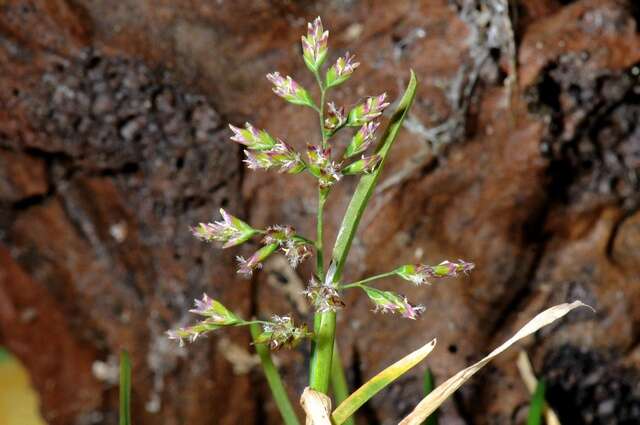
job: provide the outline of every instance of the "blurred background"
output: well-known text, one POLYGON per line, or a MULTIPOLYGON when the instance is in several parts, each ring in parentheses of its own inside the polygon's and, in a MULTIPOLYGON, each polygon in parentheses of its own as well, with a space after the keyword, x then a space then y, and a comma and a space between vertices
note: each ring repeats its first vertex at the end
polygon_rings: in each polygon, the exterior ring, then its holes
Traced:
MULTIPOLYGON (((117 354, 127 348, 133 357, 133 412, 135 424, 278 424, 280 420, 256 361, 245 329, 234 329, 181 349, 163 333, 191 320, 186 310, 204 291, 245 316, 290 313, 307 321, 312 314, 300 294, 311 271, 309 263, 295 272, 277 257, 249 282, 235 276, 234 255, 248 255, 255 246, 219 251, 192 238, 187 226, 216 218, 220 206, 256 225, 291 224, 304 234, 313 235, 316 192, 310 177, 245 171, 239 147, 229 142, 227 124, 248 121, 300 149, 317 138, 317 116, 274 96, 264 74, 277 70, 312 89, 314 81, 302 62, 299 42, 307 21, 320 15, 330 32, 330 62, 349 49, 362 64, 348 83, 331 94, 333 101, 347 106, 384 91, 396 100, 414 68, 420 82, 417 98, 361 226, 346 271, 348 280, 386 271, 404 262, 434 263, 460 258, 477 263, 473 274, 423 288, 390 281, 380 286, 401 289, 411 300, 427 305, 427 313, 416 322, 372 314, 366 297, 348 292, 337 335, 352 389, 384 367, 437 335, 439 345, 426 363, 440 382, 490 351, 536 313, 553 304, 581 298, 598 312, 578 311, 523 343, 538 376, 547 379, 547 398, 565 424, 640 424, 640 212, 640 4, 635 0, 335 0, 320 2, 284 0, 0 0, 0 347, 0 422, 12 424, 117 424, 117 354), (6 404, 30 411, 34 418, 9 419, 6 404)), ((442 407, 441 424, 522 424, 530 396, 517 371, 515 349, 493 362, 442 407)), ((359 415, 359 424, 395 424, 422 398, 422 364, 372 400, 359 415)), ((276 356, 294 400, 306 384, 308 346, 276 356)), ((333 192, 328 204, 326 244, 331 245, 356 179, 345 179, 333 192)))

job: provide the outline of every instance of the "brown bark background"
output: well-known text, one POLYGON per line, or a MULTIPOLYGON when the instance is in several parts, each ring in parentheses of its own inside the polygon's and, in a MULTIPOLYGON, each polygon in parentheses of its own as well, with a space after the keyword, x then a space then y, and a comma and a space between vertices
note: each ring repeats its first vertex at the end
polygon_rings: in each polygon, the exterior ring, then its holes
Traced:
MULTIPOLYGON (((427 314, 416 323, 373 314, 362 295, 350 292, 339 320, 341 352, 352 387, 434 336, 439 344, 427 363, 440 381, 482 356, 535 313, 554 303, 580 299, 596 308, 598 313, 578 312, 525 344, 538 373, 548 378, 549 398, 566 424, 625 424, 640 420, 640 307, 640 7, 635 0, 512 1, 510 14, 499 0, 348 1, 72 0, 0 0, 0 342, 24 361, 41 396, 43 415, 50 424, 117 423, 117 353, 129 349, 134 361, 134 422, 138 424, 276 424, 280 421, 242 330, 225 332, 182 349, 166 339, 165 330, 187 323, 190 301, 204 291, 246 316, 290 312, 304 320, 312 315, 298 295, 311 270, 308 264, 294 273, 276 259, 249 282, 235 277, 233 256, 249 254, 254 246, 220 251, 193 240, 187 226, 216 216, 220 205, 258 226, 287 223, 313 236, 315 189, 309 177, 245 172, 239 148, 228 141, 227 122, 239 124, 247 120, 301 149, 316 137, 316 116, 274 96, 264 74, 277 70, 312 88, 313 80, 300 58, 299 40, 306 22, 319 14, 330 31, 330 61, 349 49, 362 64, 347 85, 331 94, 336 102, 351 106, 364 96, 388 92, 393 99, 400 94, 413 67, 421 83, 415 105, 384 173, 381 187, 364 218, 346 271, 349 280, 388 270, 404 262, 433 263, 458 257, 477 263, 472 275, 420 289, 391 280, 381 286, 398 287, 412 300, 426 304, 427 314)), ((442 424, 522 424, 529 396, 515 369, 515 351, 500 358, 442 407, 442 424)), ((371 401, 358 418, 361 424, 395 424, 421 399, 421 365, 371 401)), ((306 384, 308 347, 278 355, 282 371, 295 399, 306 384)), ((345 178, 328 203, 326 243, 330 246, 356 180, 345 178)))

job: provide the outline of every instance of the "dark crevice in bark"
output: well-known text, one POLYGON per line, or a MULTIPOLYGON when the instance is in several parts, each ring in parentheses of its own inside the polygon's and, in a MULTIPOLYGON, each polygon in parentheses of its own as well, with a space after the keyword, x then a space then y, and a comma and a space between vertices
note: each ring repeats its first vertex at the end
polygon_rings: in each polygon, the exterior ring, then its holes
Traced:
POLYGON ((41 205, 51 198, 54 195, 54 191, 51 187, 46 193, 27 197, 13 203, 12 203, 10 208, 14 210, 14 212, 19 213, 30 208, 34 206, 41 205))
POLYGON ((269 396, 269 391, 264 384, 265 380, 261 370, 256 368, 250 377, 252 391, 250 391, 254 405, 253 416, 253 421, 249 423, 258 424, 265 424, 265 420, 268 416, 267 412, 265 408, 266 397, 269 396), (254 390, 262 387, 263 391, 254 390))
POLYGON ((640 34, 640 3, 636 0, 628 0, 629 2, 629 6, 631 14, 634 19, 636 23, 636 32, 640 34))
POLYGON ((533 251, 532 257, 524 267, 526 267, 526 271, 519 279, 515 279, 513 284, 518 288, 511 293, 503 308, 501 308, 496 320, 491 327, 488 336, 496 335, 505 325, 511 321, 513 315, 520 311, 522 306, 527 302, 533 289, 535 277, 545 253, 546 246, 551 236, 544 232, 545 224, 548 216, 551 210, 553 201, 548 198, 537 214, 534 214, 530 222, 524 224, 525 233, 524 237, 527 246, 530 246, 533 251))

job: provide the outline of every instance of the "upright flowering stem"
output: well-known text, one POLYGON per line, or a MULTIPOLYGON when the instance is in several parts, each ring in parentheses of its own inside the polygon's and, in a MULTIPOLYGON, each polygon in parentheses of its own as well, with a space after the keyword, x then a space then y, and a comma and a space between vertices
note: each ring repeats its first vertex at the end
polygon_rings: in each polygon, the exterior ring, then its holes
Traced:
MULTIPOLYGON (((332 252, 331 279, 332 283, 339 283, 348 253, 354 236, 365 208, 373 192, 388 153, 395 140, 415 96, 417 83, 415 76, 412 70, 409 84, 393 115, 385 132, 375 152, 381 156, 380 165, 370 173, 362 176, 354 194, 347 209, 332 252)), ((329 386, 335 335, 336 313, 331 311, 323 313, 316 313, 314 320, 315 345, 312 353, 310 386, 315 390, 327 393, 329 386)))
MULTIPOLYGON (((325 393, 329 391, 331 364, 335 335, 336 312, 331 311, 327 312, 316 312, 314 316, 314 333, 316 337, 314 343, 311 362, 310 385, 312 389, 325 393)), ((319 187, 317 219, 316 251, 317 267, 316 273, 322 282, 325 278, 323 244, 323 211, 329 189, 319 187)), ((318 72, 314 72, 320 91, 319 122, 323 149, 327 144, 327 139, 324 127, 324 109, 326 89, 318 72)))
POLYGON ((336 315, 336 311, 328 311, 314 314, 314 324, 315 344, 311 359, 310 382, 310 387, 315 390, 327 394, 329 387, 332 364, 333 350, 335 341, 336 315))
POLYGON ((328 194, 329 189, 323 188, 319 188, 318 203, 317 218, 316 241, 316 272, 321 281, 324 281, 325 277, 324 270, 324 261, 323 238, 323 215, 324 207, 328 194))
POLYGON ((322 149, 326 148, 327 140, 327 136, 324 127, 324 111, 325 97, 327 89, 323 83, 318 70, 314 74, 320 89, 320 104, 318 112, 319 114, 319 119, 320 129, 322 140, 322 149))

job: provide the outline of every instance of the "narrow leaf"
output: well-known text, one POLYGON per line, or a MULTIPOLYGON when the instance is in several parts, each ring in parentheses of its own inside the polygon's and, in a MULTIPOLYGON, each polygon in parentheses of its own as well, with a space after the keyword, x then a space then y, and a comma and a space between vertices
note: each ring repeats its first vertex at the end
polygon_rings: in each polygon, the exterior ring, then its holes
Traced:
POLYGON ((285 389, 278 371, 272 361, 268 346, 264 344, 257 343, 259 336, 263 333, 260 324, 256 323, 251 323, 250 329, 255 345, 256 350, 260 358, 262 367, 270 389, 274 398, 277 407, 283 419, 285 425, 299 425, 299 422, 285 389))
MULTIPOLYGON (((528 356, 523 349, 518 355, 517 366, 521 376, 530 394, 534 394, 538 382, 536 378, 530 361, 528 356)), ((545 402, 544 413, 546 425, 561 425, 558 417, 554 410, 545 402)))
MULTIPOLYGON (((349 389, 339 351, 337 341, 335 341, 331 369, 331 386, 333 391, 333 395, 336 404, 340 405, 343 401, 347 399, 349 395, 349 389)), ((344 425, 355 425, 355 422, 352 416, 345 420, 344 425)))
POLYGON ((334 246, 332 260, 336 267, 336 271, 333 281, 338 283, 354 236, 363 213, 370 198, 383 168, 384 163, 401 127, 409 109, 412 105, 416 93, 417 83, 415 73, 411 71, 409 83, 374 153, 381 157, 379 165, 370 173, 362 176, 346 211, 334 246))
POLYGON ((120 396, 119 394, 120 401, 119 424, 122 425, 131 425, 130 399, 131 393, 131 364, 129 355, 127 351, 123 350, 120 355, 120 382, 119 386, 120 396))
POLYGON ((419 363, 432 351, 436 344, 436 339, 434 339, 422 347, 406 356, 382 371, 364 384, 336 408, 332 414, 333 424, 338 425, 343 423, 361 407, 365 403, 381 390, 419 363))
POLYGON ((455 375, 439 386, 419 403, 410 414, 401 421, 398 425, 418 425, 423 421, 432 413, 450 396, 479 370, 487 364, 494 358, 506 350, 512 345, 521 339, 536 332, 541 328, 552 323, 561 318, 574 309, 586 305, 579 301, 575 301, 572 303, 567 303, 554 306, 542 312, 536 316, 507 341, 494 350, 487 356, 475 364, 459 372, 455 375))
POLYGON ((541 425, 545 402, 545 384, 544 380, 539 380, 532 398, 529 410, 527 425, 541 425))

